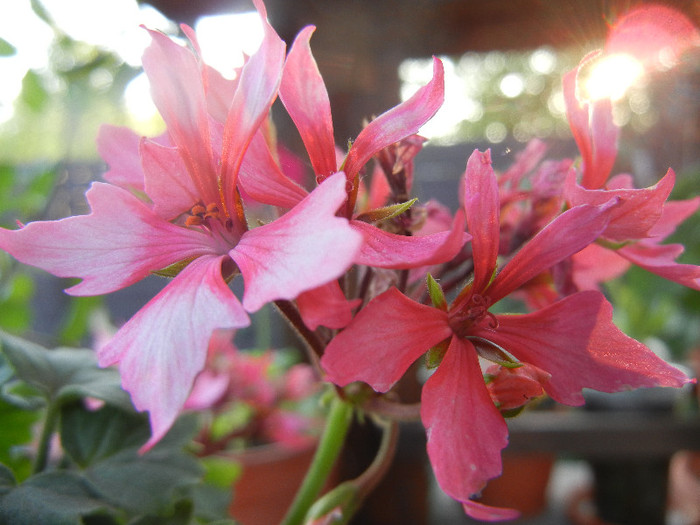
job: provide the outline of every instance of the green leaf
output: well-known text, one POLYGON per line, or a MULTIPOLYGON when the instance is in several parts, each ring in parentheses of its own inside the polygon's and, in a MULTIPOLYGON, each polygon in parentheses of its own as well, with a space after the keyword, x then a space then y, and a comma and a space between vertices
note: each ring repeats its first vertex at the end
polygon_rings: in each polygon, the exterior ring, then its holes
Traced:
POLYGON ((150 437, 150 428, 146 416, 142 414, 128 413, 108 405, 94 411, 87 410, 81 403, 73 403, 63 407, 61 412, 60 433, 62 445, 73 461, 81 467, 86 468, 97 461, 107 458, 126 448, 138 448, 150 437))
POLYGON ((108 496, 117 506, 135 514, 159 514, 168 509, 178 488, 201 481, 202 470, 194 458, 180 451, 155 448, 141 456, 136 449, 123 450, 88 468, 85 472, 86 476, 99 491, 108 496))
POLYGON ((447 311, 448 305, 445 297, 444 292, 441 287, 429 272, 426 278, 429 295, 431 299, 433 306, 443 311, 447 311))
POLYGON ((33 111, 37 113, 44 109, 49 100, 49 95, 45 88, 39 75, 30 69, 25 75, 22 81, 22 88, 20 98, 25 105, 33 111))
POLYGON ((0 497, 0 523, 6 523, 14 525, 35 525, 40 524, 63 525, 82 525, 81 516, 107 509, 108 505, 102 501, 89 484, 77 473, 65 471, 55 471, 32 476, 22 484, 0 497))
POLYGON ((49 350, 41 346, 0 331, 0 340, 4 353, 20 379, 36 387, 50 400, 65 402, 87 397, 94 397, 125 410, 132 410, 132 405, 129 395, 121 389, 119 373, 115 368, 99 368, 95 354, 91 349, 61 348, 49 350))
POLYGON ((29 411, 20 409, 0 399, 0 421, 2 421, 2 430, 0 434, 0 463, 5 464, 13 470, 17 478, 22 480, 30 475, 32 466, 30 457, 27 453, 27 445, 33 438, 32 430, 40 415, 38 411, 29 411))
POLYGON ((357 219, 367 222, 376 222, 390 219, 400 215, 409 209, 419 198, 415 198, 406 202, 371 210, 358 215, 357 219))
POLYGON ((93 464, 84 473, 96 489, 107 496, 118 506, 134 514, 150 514, 157 515, 167 511, 181 488, 200 482, 203 476, 203 469, 193 456, 183 451, 185 444, 190 442, 196 427, 196 419, 192 417, 181 417, 166 436, 152 449, 141 455, 137 446, 125 448, 93 464))
POLYGON ((78 344, 88 331, 90 320, 93 314, 103 301, 101 296, 72 297, 68 314, 61 330, 60 338, 63 344, 70 345, 78 344))
POLYGON ((17 51, 15 47, 4 39, 0 37, 0 56, 6 57, 15 55, 17 51))

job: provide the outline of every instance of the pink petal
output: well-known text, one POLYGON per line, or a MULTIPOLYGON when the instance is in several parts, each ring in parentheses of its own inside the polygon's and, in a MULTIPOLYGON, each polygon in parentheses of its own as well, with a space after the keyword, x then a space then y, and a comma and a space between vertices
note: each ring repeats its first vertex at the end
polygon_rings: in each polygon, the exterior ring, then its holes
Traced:
POLYGON ((653 4, 640 6, 626 14, 613 26, 606 40, 605 49, 606 55, 618 53, 631 55, 647 66, 657 67, 661 66, 668 67, 670 62, 675 62, 685 50, 700 43, 700 35, 690 19, 675 9, 666 6, 653 4))
POLYGON ((357 220, 351 221, 352 228, 362 234, 364 238, 361 251, 355 259, 355 263, 376 267, 395 269, 406 269, 443 263, 452 259, 470 238, 468 234, 464 233, 464 217, 463 213, 457 213, 454 220, 451 230, 420 236, 411 236, 399 235, 384 231, 373 225, 357 220))
POLYGON ((506 423, 492 401, 486 388, 476 351, 469 340, 453 337, 449 347, 441 363, 435 372, 425 383, 422 394, 421 417, 428 436, 427 448, 429 459, 439 485, 449 496, 461 502, 467 502, 481 491, 488 480, 499 475, 502 470, 501 451, 508 443, 506 423))
POLYGON ((119 330, 110 343, 101 349, 98 356, 100 367, 119 363, 123 388, 129 392, 136 409, 149 411, 153 435, 141 450, 147 450, 160 440, 170 427, 185 404, 197 374, 203 369, 212 332, 220 328, 240 328, 249 324, 248 316, 221 277, 221 264, 225 256, 203 256, 190 263, 182 272, 119 330))
POLYGON ((44 221, 31 223, 18 230, 0 229, 0 246, 22 262, 41 268, 60 277, 78 277, 84 280, 65 291, 74 295, 92 295, 108 293, 125 287, 138 281, 153 272, 185 259, 215 252, 216 248, 210 237, 197 231, 177 226, 165 221, 153 213, 148 206, 126 190, 104 183, 95 182, 85 195, 92 211, 89 215, 76 216, 56 221, 44 221))
POLYGON ((230 381, 230 376, 227 371, 224 373, 213 370, 204 369, 196 378, 189 395, 183 406, 184 409, 191 410, 204 410, 212 407, 222 400, 228 389, 230 381))
POLYGON ((280 81, 285 53, 285 45, 266 20, 261 10, 265 35, 260 47, 256 53, 251 56, 242 69, 237 88, 229 109, 223 132, 223 148, 221 158, 221 167, 219 187, 223 189, 228 209, 233 209, 232 202, 238 175, 244 154, 256 132, 265 119, 276 96, 280 81))
POLYGON ((562 82, 567 116, 573 135, 582 157, 582 187, 596 189, 602 187, 605 183, 615 162, 619 132, 612 119, 612 112, 610 101, 605 99, 591 102, 581 100, 577 91, 577 79, 579 70, 587 63, 599 56, 601 52, 592 52, 582 59, 577 67, 565 75, 562 82))
POLYGON ((372 300, 357 315, 353 322, 335 337, 328 346, 320 362, 328 375, 328 380, 342 387, 354 381, 363 381, 379 392, 386 392, 401 378, 410 365, 430 348, 451 335, 446 312, 417 303, 407 298, 395 288, 391 288, 372 300))
POLYGON ((488 289, 488 295, 494 303, 498 301, 541 273, 595 241, 604 230, 607 224, 610 205, 598 206, 581 205, 568 210, 553 220, 518 251, 514 257, 505 265, 488 289))
POLYGON ((659 240, 663 240, 674 232, 679 225, 696 212, 700 205, 700 196, 691 199, 666 202, 662 211, 661 217, 649 232, 649 236, 659 240))
POLYGON ((331 281, 330 283, 302 293, 296 299, 297 306, 304 322, 309 329, 314 330, 321 325, 335 329, 344 328, 352 321, 352 310, 358 306, 362 301, 358 299, 351 301, 347 300, 337 281, 331 281))
POLYGON ((500 228, 499 219, 499 191, 495 174, 492 167, 490 149, 483 153, 475 150, 468 159, 464 176, 464 208, 466 212, 467 228, 472 237, 472 247, 474 263, 474 275, 472 289, 478 291, 485 289, 492 277, 496 265, 499 248, 499 232, 500 228))
POLYGON ((153 42, 145 51, 142 60, 144 69, 149 79, 154 102, 166 124, 168 132, 174 144, 179 148, 187 170, 205 205, 220 201, 216 181, 216 171, 213 158, 206 101, 200 66, 196 56, 188 49, 177 44, 164 34, 154 31, 149 31, 153 42))
POLYGON ((152 201, 154 212, 165 219, 170 220, 191 209, 199 200, 199 196, 178 149, 163 146, 144 138, 141 142, 140 148, 141 158, 145 179, 145 192, 152 201))
POLYGON ((280 97, 301 135, 302 140, 309 155, 315 174, 322 180, 337 171, 333 128, 330 103, 326 88, 310 49, 309 40, 315 29, 313 26, 307 26, 300 31, 287 57, 280 87, 280 97))
POLYGON ((139 153, 139 147, 140 137, 129 128, 110 125, 102 125, 97 136, 97 149, 100 156, 108 165, 110 169, 102 175, 106 181, 126 189, 132 188, 139 191, 144 191, 144 176, 139 153))
POLYGON ((664 204, 674 186, 675 180, 675 173, 669 169, 666 175, 655 185, 644 189, 588 190, 576 184, 573 176, 569 175, 565 188, 565 196, 572 207, 583 204, 602 205, 614 197, 620 198, 619 204, 610 211, 610 220, 603 236, 607 239, 617 242, 646 237, 651 229, 661 217, 664 204))
POLYGON ((584 291, 569 296, 550 306, 531 314, 521 315, 497 315, 499 326, 495 331, 475 333, 500 345, 521 361, 533 364, 551 374, 549 382, 544 384, 546 391, 558 402, 571 405, 582 405, 584 400, 580 390, 589 388, 605 392, 616 392, 635 388, 662 386, 679 387, 690 381, 682 372, 664 362, 643 344, 625 335, 612 322, 612 307, 602 294, 596 291, 584 291))
POLYGON ((474 501, 463 502, 464 511, 472 518, 483 521, 495 521, 512 520, 517 518, 520 516, 520 512, 514 509, 493 507, 474 501))
POLYGON ((295 206, 307 195, 307 191, 285 175, 275 161, 261 132, 257 132, 252 140, 245 154, 239 175, 239 185, 246 194, 258 202, 289 209, 295 206))
POLYGON ((618 254, 615 250, 611 250, 594 243, 589 245, 579 252, 572 256, 573 269, 572 270, 572 278, 578 290, 599 290, 599 284, 617 278, 626 272, 630 268, 630 263, 618 254))
POLYGON ((419 128, 431 118, 442 105, 444 98, 444 70, 441 61, 433 57, 433 78, 429 83, 418 90, 412 97, 381 115, 369 123, 359 134, 353 144, 345 160, 343 167, 349 180, 353 180, 355 176, 374 154, 386 147, 402 139, 418 132, 419 128))
POLYGON ((672 281, 696 290, 700 290, 700 266, 675 262, 676 258, 684 251, 683 245, 677 244, 662 245, 640 242, 625 246, 617 250, 617 254, 636 265, 641 267, 650 272, 672 281))
POLYGON ((327 179, 293 209, 273 222, 247 231, 230 254, 242 272, 246 286, 243 304, 248 311, 255 311, 269 301, 280 299, 292 299, 301 293, 327 283, 339 277, 352 263, 362 243, 362 236, 351 229, 347 220, 334 215, 345 199, 345 177, 341 172, 327 179))

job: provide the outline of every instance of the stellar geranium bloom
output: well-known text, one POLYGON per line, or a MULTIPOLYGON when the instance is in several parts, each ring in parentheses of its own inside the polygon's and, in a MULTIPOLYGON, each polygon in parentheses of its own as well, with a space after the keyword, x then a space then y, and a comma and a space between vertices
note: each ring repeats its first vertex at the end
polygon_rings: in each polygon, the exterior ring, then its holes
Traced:
POLYGON ((614 200, 601 206, 582 205, 567 210, 539 232, 495 275, 499 244, 499 206, 498 187, 488 154, 475 151, 466 165, 464 206, 472 241, 474 272, 472 281, 449 307, 445 304, 432 307, 416 303, 393 288, 373 299, 330 344, 321 362, 330 380, 341 386, 357 381, 366 382, 378 392, 386 392, 399 380, 413 362, 431 348, 441 348, 439 364, 422 389, 421 418, 428 434, 428 454, 439 484, 446 493, 464 504, 465 512, 478 519, 502 519, 515 516, 512 510, 490 508, 472 500, 489 480, 501 473, 500 451, 507 445, 507 428, 486 387, 478 357, 501 363, 514 360, 537 368, 537 380, 552 398, 567 405, 582 405, 584 386, 609 393, 636 387, 680 386, 689 380, 682 373, 664 362, 645 346, 623 334, 612 323, 612 307, 599 292, 579 292, 531 314, 501 315, 490 313, 489 308, 534 277, 594 241, 606 227, 614 200))
MULTIPOLYGON (((205 364, 208 343, 214 330, 239 328, 250 324, 246 311, 255 311, 268 301, 293 298, 302 292, 338 278, 352 262, 361 244, 361 236, 350 228, 346 219, 335 216, 346 197, 344 176, 338 173, 303 199, 284 216, 268 224, 248 230, 236 185, 242 158, 277 94, 286 47, 266 21, 264 7, 258 3, 266 34, 260 48, 244 65, 223 126, 213 121, 208 113, 203 65, 197 54, 152 30, 152 43, 143 56, 144 68, 151 83, 153 99, 167 126, 168 140, 156 142, 142 138, 139 151, 146 202, 122 187, 96 181, 86 194, 91 214, 52 221, 31 223, 15 231, 0 229, 0 247, 20 260, 62 277, 80 277, 82 281, 66 291, 73 295, 105 294, 125 287, 156 271, 176 277, 118 331, 113 340, 99 351, 99 363, 104 366, 119 363, 124 388, 129 391, 136 408, 150 412, 152 436, 143 449, 148 449, 167 432, 184 404, 194 380, 205 364), (241 304, 228 287, 227 280, 241 272, 246 286, 241 304)), ((138 185, 141 171, 130 178, 122 173, 118 178, 138 185)), ((124 147, 134 146, 131 136, 123 134, 124 147)))

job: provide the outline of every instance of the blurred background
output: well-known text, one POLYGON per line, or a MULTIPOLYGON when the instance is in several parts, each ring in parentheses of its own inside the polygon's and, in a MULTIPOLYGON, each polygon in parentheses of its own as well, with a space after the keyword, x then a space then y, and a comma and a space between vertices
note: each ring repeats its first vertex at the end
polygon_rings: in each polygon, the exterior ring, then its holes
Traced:
MULTIPOLYGON (((446 99, 444 107, 420 133, 431 140, 417 159, 417 190, 422 200, 432 197, 456 208, 455 183, 463 171, 466 159, 473 148, 491 148, 496 169, 505 169, 532 138, 546 140, 552 159, 577 155, 564 113, 561 79, 586 53, 602 46, 608 25, 639 1, 455 0, 267 0, 266 4, 272 24, 289 46, 301 26, 317 25, 311 46, 330 93, 337 144, 356 136, 365 120, 401 102, 431 78, 430 55, 441 56, 446 67, 446 99)), ((146 136, 162 132, 163 125, 149 99, 148 84, 139 66, 141 53, 149 41, 140 24, 176 35, 180 21, 195 27, 205 60, 229 76, 259 44, 262 30, 248 0, 154 0, 147 3, 134 0, 17 0, 0 5, 0 226, 13 228, 16 222, 58 218, 85 212, 84 191, 105 170, 94 145, 100 124, 128 125, 146 136)), ((513 469, 527 474, 515 487, 535 485, 534 460, 544 459, 546 489, 542 505, 527 509, 523 523, 594 523, 597 514, 608 512, 608 522, 700 524, 700 470, 676 482, 677 458, 680 449, 700 449, 697 404, 691 391, 617 396, 590 396, 588 412, 543 409, 513 421, 510 455, 526 458, 513 469), (624 501, 625 511, 601 509, 624 501), (657 474, 658 481, 640 482, 657 474)), ((679 199, 700 195, 700 51, 695 48, 669 70, 635 79, 623 70, 604 73, 602 89, 610 89, 616 99, 614 120, 622 129, 616 172, 633 173, 639 187, 652 185, 672 166, 678 177, 673 197, 679 199)), ((69 283, 22 266, 0 252, 0 327, 50 345, 84 343, 94 309, 106 304, 115 323, 123 322, 164 284, 156 277, 105 298, 70 298, 61 292, 69 283)), ((623 277, 607 284, 605 292, 616 306, 616 322, 621 329, 697 375, 691 366, 700 348, 700 294, 634 268, 623 277)), ((432 475, 424 466, 422 428, 407 426, 398 464, 407 466, 399 481, 390 482, 357 523, 467 523, 458 505, 433 490, 432 475)), ((681 262, 700 263, 700 219, 696 213, 671 239, 687 246, 681 262)), ((699 24, 700 3, 696 0, 663 1, 699 24)), ((279 132, 292 150, 301 142, 279 110, 279 132)), ((516 488, 506 487, 507 497, 513 500, 516 488)), ((525 502, 536 502, 536 496, 523 496, 525 502)))

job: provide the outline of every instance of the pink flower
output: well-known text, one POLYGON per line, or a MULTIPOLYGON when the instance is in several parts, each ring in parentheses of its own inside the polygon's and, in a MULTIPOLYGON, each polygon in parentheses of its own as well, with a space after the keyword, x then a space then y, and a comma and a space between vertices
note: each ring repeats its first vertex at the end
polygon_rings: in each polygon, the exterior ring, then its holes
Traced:
POLYGON ((437 292, 436 308, 413 302, 393 288, 381 294, 360 311, 352 323, 331 342, 321 362, 331 381, 341 386, 362 380, 381 393, 390 390, 414 361, 430 349, 429 362, 438 366, 422 388, 421 418, 428 434, 428 454, 439 484, 445 492, 462 503, 468 515, 481 519, 504 519, 516 515, 511 509, 494 509, 472 501, 488 480, 501 473, 500 451, 507 445, 507 427, 484 382, 480 358, 511 366, 520 364, 538 372, 533 377, 552 398, 567 405, 582 405, 584 387, 610 392, 646 386, 680 386, 689 380, 683 374, 654 355, 647 347, 621 333, 612 322, 612 307, 599 292, 578 292, 538 311, 522 315, 491 314, 490 307, 539 274, 594 241, 606 227, 615 200, 600 206, 581 205, 562 213, 523 246, 501 270, 496 274, 499 242, 499 190, 488 153, 474 152, 466 165, 464 204, 468 227, 471 234, 474 263, 473 279, 449 307, 437 292))
POLYGON ((98 352, 101 366, 119 363, 124 388, 130 392, 136 409, 149 411, 153 435, 143 449, 148 449, 166 433, 186 401, 196 375, 202 370, 213 330, 238 328, 250 324, 246 311, 256 311, 269 300, 290 299, 339 277, 355 259, 363 238, 335 213, 346 199, 345 178, 338 173, 302 199, 284 216, 260 227, 248 228, 236 186, 243 158, 277 94, 286 47, 265 20, 264 5, 256 3, 266 28, 262 45, 241 70, 223 125, 209 113, 211 71, 203 64, 199 56, 160 33, 151 31, 152 43, 142 58, 155 103, 167 124, 168 140, 156 142, 144 138, 139 142, 140 173, 128 173, 129 162, 135 171, 138 164, 132 154, 121 156, 106 146, 123 140, 124 149, 134 146, 133 137, 111 129, 102 143, 124 170, 112 174, 116 179, 138 187, 141 172, 146 200, 121 187, 96 181, 86 194, 92 213, 56 221, 36 222, 14 231, 0 229, 0 247, 22 261, 63 277, 80 277, 82 281, 66 291, 75 295, 105 294, 125 287, 156 271, 176 277, 117 332, 112 341, 98 352), (245 290, 241 304, 226 283, 240 272, 245 280, 245 290))

